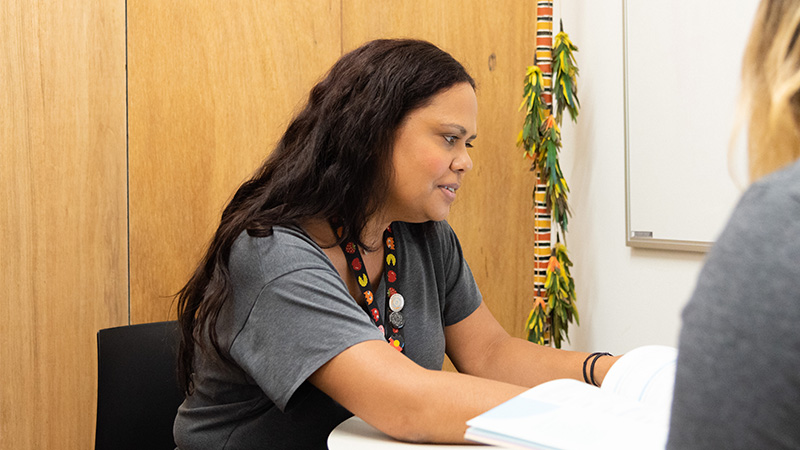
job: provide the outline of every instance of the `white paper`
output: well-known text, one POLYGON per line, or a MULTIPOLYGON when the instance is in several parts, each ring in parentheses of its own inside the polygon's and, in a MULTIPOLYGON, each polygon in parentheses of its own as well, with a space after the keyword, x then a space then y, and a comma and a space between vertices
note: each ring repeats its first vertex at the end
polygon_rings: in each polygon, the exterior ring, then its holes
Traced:
POLYGON ((485 413, 467 422, 469 428, 465 437, 474 441, 517 448, 572 450, 601 449, 663 450, 666 444, 669 422, 669 416, 677 353, 673 347, 649 346, 633 350, 616 362, 605 378, 602 389, 571 379, 556 380, 539 385, 485 413))

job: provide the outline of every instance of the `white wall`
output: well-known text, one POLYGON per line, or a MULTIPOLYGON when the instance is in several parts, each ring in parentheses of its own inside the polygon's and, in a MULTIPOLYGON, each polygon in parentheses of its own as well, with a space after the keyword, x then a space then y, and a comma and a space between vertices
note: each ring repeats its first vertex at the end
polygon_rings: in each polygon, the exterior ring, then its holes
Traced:
POLYGON ((680 313, 692 291, 705 254, 637 249, 625 246, 625 191, 622 0, 562 0, 555 3, 555 15, 563 18, 565 30, 579 49, 577 57, 579 67, 578 92, 582 107, 577 124, 572 124, 567 117, 562 130, 562 167, 571 189, 570 201, 572 212, 567 238, 576 286, 581 325, 570 330, 570 349, 622 353, 640 345, 653 344, 676 345, 680 326, 680 313))

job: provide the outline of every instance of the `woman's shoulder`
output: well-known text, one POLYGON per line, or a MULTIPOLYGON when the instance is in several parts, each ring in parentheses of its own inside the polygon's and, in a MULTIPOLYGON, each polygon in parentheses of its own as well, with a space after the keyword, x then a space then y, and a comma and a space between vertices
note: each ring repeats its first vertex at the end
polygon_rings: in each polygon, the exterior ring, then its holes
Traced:
POLYGON ((244 230, 236 239, 231 249, 230 260, 230 267, 232 271, 249 271, 258 270, 263 275, 267 273, 272 277, 276 277, 284 273, 302 269, 332 269, 330 262, 320 247, 299 227, 283 226, 274 226, 271 232, 265 236, 253 236, 244 230))
POLYGON ((784 168, 766 176, 754 183, 747 191, 743 199, 753 201, 751 197, 757 197, 760 203, 765 206, 776 206, 772 203, 778 203, 782 202, 787 204, 796 203, 800 203, 800 159, 792 164, 784 168), (770 202, 764 205, 763 200, 770 202))
POLYGON ((782 235, 800 226, 800 161, 783 169, 766 176, 755 182, 746 190, 736 205, 726 226, 721 238, 745 239, 749 241, 757 240, 752 237, 761 236, 769 241, 778 239, 779 234, 782 235), (776 234, 780 229, 781 233, 776 234))
POLYGON ((255 249, 277 251, 288 248, 318 248, 314 242, 301 228, 292 226, 273 226, 270 232, 265 234, 252 234, 246 230, 242 231, 236 239, 233 245, 233 251, 246 251, 255 249))
POLYGON ((787 255, 795 250, 800 251, 800 185, 800 163, 796 163, 783 169, 773 173, 753 183, 742 196, 732 213, 730 218, 710 254, 710 260, 727 259, 761 259, 760 264, 770 263, 779 265, 785 263, 777 256, 787 255), (775 254, 776 249, 782 250, 775 254))

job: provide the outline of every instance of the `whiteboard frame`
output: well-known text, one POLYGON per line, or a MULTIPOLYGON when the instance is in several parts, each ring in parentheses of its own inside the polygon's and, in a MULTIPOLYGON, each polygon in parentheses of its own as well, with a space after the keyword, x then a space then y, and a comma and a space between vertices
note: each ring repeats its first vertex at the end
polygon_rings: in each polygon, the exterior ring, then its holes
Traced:
POLYGON ((658 239, 634 236, 631 229, 630 166, 630 136, 629 123, 628 60, 628 21, 627 0, 622 0, 623 27, 623 73, 624 115, 625 165, 625 202, 626 224, 626 243, 627 247, 707 253, 714 243, 709 241, 696 241, 665 239, 658 239))

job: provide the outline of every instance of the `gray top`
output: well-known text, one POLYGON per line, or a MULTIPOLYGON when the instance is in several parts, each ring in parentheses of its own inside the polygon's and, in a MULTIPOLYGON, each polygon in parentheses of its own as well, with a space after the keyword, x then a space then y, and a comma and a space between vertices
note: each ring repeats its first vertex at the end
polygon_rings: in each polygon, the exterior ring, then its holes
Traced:
POLYGON ((741 199, 724 231, 714 246, 700 275, 695 292, 684 311, 668 449, 800 449, 800 162, 765 178, 751 186, 741 199))
MULTIPOLYGON (((243 233, 235 242, 230 257, 230 271, 235 295, 222 309, 217 328, 220 345, 234 364, 227 365, 213 352, 196 355, 193 392, 179 408, 174 429, 176 441, 180 449, 243 449, 258 448, 281 449, 325 449, 327 436, 333 428, 352 414, 306 381, 319 367, 350 346, 368 340, 385 340, 371 319, 352 298, 338 273, 320 247, 300 229, 275 227, 270 237, 256 238, 243 233)), ((405 298, 404 314, 406 321, 404 332, 406 355, 423 368, 441 370, 445 351, 444 327, 466 318, 479 306, 482 299, 455 234, 446 222, 411 224, 397 222, 392 225, 397 245, 398 290, 405 298)), ((375 294, 379 309, 384 315, 386 296, 375 294)), ((386 292, 382 279, 376 293, 386 292)))

